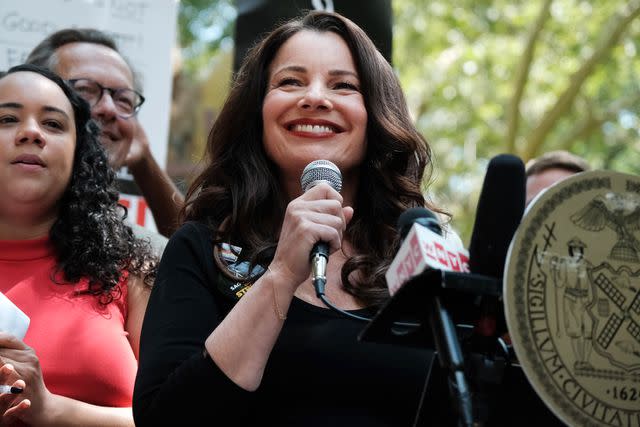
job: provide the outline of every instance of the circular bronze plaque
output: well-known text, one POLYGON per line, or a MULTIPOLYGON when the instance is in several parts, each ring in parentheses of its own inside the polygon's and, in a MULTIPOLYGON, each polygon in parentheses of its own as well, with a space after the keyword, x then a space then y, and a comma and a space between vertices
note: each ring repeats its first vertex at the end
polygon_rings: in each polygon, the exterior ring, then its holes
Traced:
POLYGON ((516 354, 527 377, 539 395, 557 416, 569 425, 582 426, 613 426, 640 427, 640 239, 640 177, 607 171, 592 171, 573 176, 544 191, 529 207, 511 243, 504 278, 504 294, 507 323, 516 354))

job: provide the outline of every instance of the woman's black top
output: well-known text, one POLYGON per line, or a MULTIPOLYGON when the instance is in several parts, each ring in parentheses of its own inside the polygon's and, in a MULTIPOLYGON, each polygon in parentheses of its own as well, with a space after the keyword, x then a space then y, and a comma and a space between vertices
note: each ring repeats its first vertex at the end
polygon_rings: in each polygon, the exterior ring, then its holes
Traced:
MULTIPOLYGON (((308 304, 297 298, 293 299, 280 335, 269 358, 260 388, 253 392, 244 390, 231 381, 203 351, 205 340, 225 316, 237 300, 224 281, 214 260, 211 232, 204 224, 190 222, 181 227, 170 240, 165 250, 151 295, 141 335, 140 364, 135 386, 133 407, 136 426, 184 425, 285 426, 411 426, 418 408, 418 404, 433 355, 432 351, 382 344, 359 342, 357 338, 365 324, 342 316, 327 309, 308 304)), ((371 316, 370 310, 356 310, 357 314, 371 316)), ((268 309, 263 316, 275 316, 274 310, 268 309)))

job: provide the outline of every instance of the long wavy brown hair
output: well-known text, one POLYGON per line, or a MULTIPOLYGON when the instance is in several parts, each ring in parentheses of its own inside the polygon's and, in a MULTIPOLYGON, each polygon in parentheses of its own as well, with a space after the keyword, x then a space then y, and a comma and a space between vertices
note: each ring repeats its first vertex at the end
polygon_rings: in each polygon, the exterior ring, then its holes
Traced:
POLYGON ((217 240, 230 242, 241 246, 254 262, 268 264, 273 256, 288 200, 279 184, 277 168, 265 153, 262 140, 263 126, 261 112, 269 75, 268 68, 278 50, 287 40, 300 31, 334 32, 346 42, 354 59, 368 116, 367 129, 367 151, 361 171, 354 216, 345 233, 358 255, 350 257, 344 265, 341 273, 344 289, 367 305, 379 305, 389 297, 384 275, 399 245, 399 237, 395 227, 398 216, 407 208, 427 205, 430 209, 440 210, 426 202, 421 190, 427 166, 431 166, 431 151, 427 142, 418 132, 411 121, 400 85, 391 67, 364 32, 351 21, 337 14, 322 12, 312 12, 276 28, 250 51, 238 73, 224 106, 209 134, 203 172, 194 180, 187 193, 182 219, 204 222, 211 228, 217 240))

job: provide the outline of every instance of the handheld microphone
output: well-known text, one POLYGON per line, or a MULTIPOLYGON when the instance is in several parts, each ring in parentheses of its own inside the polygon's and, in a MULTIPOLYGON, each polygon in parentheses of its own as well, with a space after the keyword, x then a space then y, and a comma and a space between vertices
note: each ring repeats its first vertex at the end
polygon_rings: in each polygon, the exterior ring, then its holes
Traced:
MULTIPOLYGON (((327 183, 334 189, 339 192, 342 187, 342 176, 338 166, 327 160, 317 160, 308 164, 303 170, 300 181, 303 193, 321 183, 327 183)), ((315 290, 318 297, 324 294, 324 289, 326 282, 326 269, 329 256, 329 245, 325 242, 317 242, 313 247, 310 255, 310 259, 312 270, 312 278, 315 290)))
MULTIPOLYGON (((508 248, 518 226, 524 214, 526 180, 524 164, 520 158, 512 155, 503 154, 492 158, 488 165, 476 212, 476 216, 469 249, 469 266, 470 272, 502 279, 508 248)), ((497 326, 498 301, 496 297, 483 296, 480 311, 480 318, 477 325, 477 331, 481 336, 488 337, 494 336, 499 326, 503 328, 504 320, 500 319, 501 324, 497 326)))

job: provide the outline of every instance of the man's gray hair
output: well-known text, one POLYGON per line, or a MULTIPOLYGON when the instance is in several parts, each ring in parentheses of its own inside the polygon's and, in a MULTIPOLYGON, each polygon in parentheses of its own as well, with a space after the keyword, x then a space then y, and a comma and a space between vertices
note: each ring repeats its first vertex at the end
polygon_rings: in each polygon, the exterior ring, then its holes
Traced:
POLYGON ((67 44, 74 43, 91 43, 104 46, 113 50, 121 56, 131 71, 133 76, 134 89, 142 92, 142 85, 139 77, 127 59, 120 52, 115 41, 111 36, 104 32, 93 28, 66 28, 53 33, 40 42, 30 53, 25 62, 31 64, 42 66, 51 70, 57 72, 59 58, 57 54, 57 49, 67 44))

